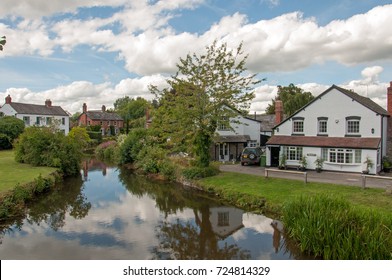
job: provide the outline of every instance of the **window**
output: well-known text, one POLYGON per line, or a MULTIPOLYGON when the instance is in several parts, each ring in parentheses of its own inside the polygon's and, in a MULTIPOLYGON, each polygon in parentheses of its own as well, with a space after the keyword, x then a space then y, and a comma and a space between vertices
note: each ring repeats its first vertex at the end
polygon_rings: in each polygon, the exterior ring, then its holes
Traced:
POLYGON ((346 120, 346 130, 348 135, 358 135, 360 132, 360 117, 347 117, 346 120))
POLYGON ((301 160, 302 158, 302 147, 283 147, 283 152, 286 156, 286 159, 289 160, 301 160))
POLYGON ((324 148, 322 148, 321 151, 321 158, 323 161, 327 161, 328 159, 328 149, 324 148))
POLYGON ((29 126, 30 124, 30 117, 29 116, 25 116, 24 115, 23 120, 26 126, 29 126))
POLYGON ((222 117, 222 121, 219 122, 218 126, 218 130, 221 131, 228 131, 231 129, 228 126, 228 118, 226 117, 222 117))
POLYGON ((324 117, 319 117, 318 120, 318 134, 326 134, 327 132, 327 124, 328 118, 324 117))
POLYGON ((41 121, 41 117, 36 117, 36 123, 34 124, 39 125, 40 125, 41 121))
POLYGON ((50 117, 46 117, 46 124, 48 125, 52 124, 52 118, 50 117))
POLYGON ((293 118, 293 134, 301 133, 301 135, 304 131, 304 118, 302 117, 295 117, 297 118, 293 118))
POLYGON ((246 146, 251 147, 257 147, 257 140, 249 140, 248 143, 248 145, 246 146))
MULTIPOLYGON (((328 161, 332 163, 350 164, 355 163, 361 163, 361 150, 345 149, 329 149, 329 154, 328 161)), ((322 149, 322 157, 325 157, 325 150, 328 150, 326 149, 322 149)))
POLYGON ((65 118, 62 118, 62 125, 65 125, 65 118))
POLYGON ((218 212, 218 226, 222 227, 224 226, 228 226, 230 225, 229 220, 229 212, 218 212))

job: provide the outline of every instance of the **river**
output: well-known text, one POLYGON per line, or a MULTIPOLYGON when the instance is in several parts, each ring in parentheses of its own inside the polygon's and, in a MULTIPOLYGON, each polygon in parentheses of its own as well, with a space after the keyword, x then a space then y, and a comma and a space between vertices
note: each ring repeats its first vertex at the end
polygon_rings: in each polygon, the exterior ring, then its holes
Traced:
POLYGON ((271 226, 272 219, 261 215, 250 213, 223 203, 201 192, 187 189, 173 183, 159 182, 134 174, 128 170, 116 167, 111 167, 93 158, 83 163, 83 169, 79 177, 66 179, 60 186, 29 203, 24 216, 1 226, 0 247, 0 259, 44 259, 77 260, 100 259, 114 260, 123 259, 135 260, 154 259, 248 259, 252 260, 263 259, 291 259, 302 258, 289 249, 288 243, 278 230, 271 226))

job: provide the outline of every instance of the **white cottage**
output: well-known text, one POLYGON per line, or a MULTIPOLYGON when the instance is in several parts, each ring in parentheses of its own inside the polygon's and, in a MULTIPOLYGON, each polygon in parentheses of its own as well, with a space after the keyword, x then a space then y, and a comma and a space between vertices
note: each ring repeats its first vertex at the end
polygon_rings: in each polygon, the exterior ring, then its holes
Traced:
POLYGON ((301 159, 305 157, 308 169, 316 169, 315 160, 323 159, 323 170, 350 172, 361 172, 367 169, 365 161, 369 160, 373 164, 369 171, 372 175, 382 170, 382 157, 386 155, 387 129, 389 113, 370 99, 334 85, 328 89, 284 121, 274 127, 274 134, 267 143, 266 156, 266 166, 278 166, 281 159, 285 157, 287 165, 299 166, 301 159))
POLYGON ((218 127, 216 131, 218 135, 214 144, 211 148, 211 158, 214 160, 227 162, 228 161, 238 160, 244 147, 255 147, 260 146, 260 121, 242 116, 239 111, 237 117, 230 119, 230 127, 222 123, 218 127))
POLYGON ((66 136, 69 132, 69 115, 59 106, 52 106, 52 102, 50 100, 46 100, 44 105, 29 104, 13 102, 9 94, 5 99, 5 103, 0 109, 0 113, 6 116, 13 116, 24 121, 26 127, 31 126, 51 126, 55 121, 57 126, 58 124, 60 130, 64 132, 66 136))

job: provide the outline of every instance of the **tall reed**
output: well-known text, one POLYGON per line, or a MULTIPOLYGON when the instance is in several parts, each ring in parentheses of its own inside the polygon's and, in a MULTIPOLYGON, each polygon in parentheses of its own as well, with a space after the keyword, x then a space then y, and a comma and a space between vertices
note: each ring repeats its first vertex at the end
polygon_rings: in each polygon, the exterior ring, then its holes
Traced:
POLYGON ((308 197, 302 196, 294 200, 287 203, 283 206, 283 221, 286 231, 292 239, 298 242, 300 249, 304 252, 309 253, 321 258, 325 259, 376 260, 392 259, 392 215, 381 214, 371 210, 357 207, 340 198, 324 195, 319 195, 308 197))

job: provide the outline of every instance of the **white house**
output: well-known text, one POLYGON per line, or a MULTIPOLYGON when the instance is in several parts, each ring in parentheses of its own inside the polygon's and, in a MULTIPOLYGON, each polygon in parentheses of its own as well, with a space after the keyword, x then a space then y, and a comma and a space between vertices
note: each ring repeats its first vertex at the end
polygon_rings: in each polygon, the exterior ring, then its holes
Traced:
POLYGON ((0 113, 6 116, 13 116, 24 121, 26 127, 31 126, 47 126, 51 125, 55 123, 59 126, 59 129, 65 133, 66 136, 69 132, 69 115, 59 106, 52 106, 52 102, 50 100, 46 100, 44 105, 29 104, 13 102, 9 94, 5 99, 5 103, 0 109, 0 113))
POLYGON ((237 117, 229 119, 230 127, 222 123, 223 124, 218 125, 217 131, 217 137, 214 144, 211 148, 211 157, 213 160, 226 161, 238 160, 244 147, 255 147, 260 146, 260 121, 259 121, 243 116, 238 112, 237 117))
POLYGON ((301 159, 305 157, 308 169, 316 169, 315 159, 324 159, 323 170, 351 172, 361 172, 367 169, 365 162, 368 158, 373 164, 369 171, 372 175, 382 170, 382 157, 386 155, 387 129, 389 113, 370 99, 334 85, 328 89, 291 116, 274 127, 274 134, 267 143, 266 156, 266 166, 278 166, 283 154, 286 158, 286 164, 298 166, 301 159))

